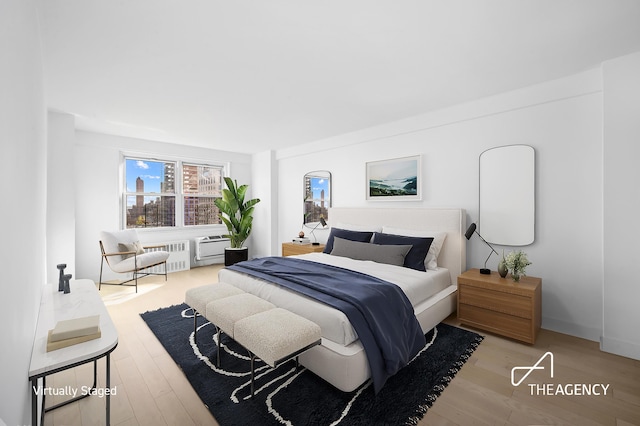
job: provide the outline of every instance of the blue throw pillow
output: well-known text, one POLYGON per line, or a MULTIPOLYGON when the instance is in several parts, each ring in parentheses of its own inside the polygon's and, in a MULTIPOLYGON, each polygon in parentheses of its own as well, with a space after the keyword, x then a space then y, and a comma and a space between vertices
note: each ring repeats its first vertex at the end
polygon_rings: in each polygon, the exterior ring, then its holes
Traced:
POLYGON ((376 232, 374 235, 373 244, 390 245, 411 245, 412 248, 406 256, 405 261, 403 266, 420 271, 426 271, 425 264, 425 259, 434 238, 428 237, 423 238, 381 233, 376 232))
POLYGON ((337 237, 352 241, 363 242, 370 242, 373 232, 353 231, 337 228, 332 228, 325 247, 324 253, 330 254, 333 248, 334 237, 337 237))

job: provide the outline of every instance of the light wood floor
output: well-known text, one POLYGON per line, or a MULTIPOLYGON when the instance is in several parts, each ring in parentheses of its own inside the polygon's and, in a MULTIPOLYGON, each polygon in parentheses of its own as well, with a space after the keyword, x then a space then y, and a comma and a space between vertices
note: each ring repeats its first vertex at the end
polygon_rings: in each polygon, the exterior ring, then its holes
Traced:
MULTIPOLYGON (((533 347, 487 334, 484 341, 427 413, 419 425, 602 425, 613 426, 640 425, 640 362, 599 351, 597 343, 543 330, 533 347), (606 396, 550 396, 532 395, 526 383, 586 384, 601 383, 610 385, 606 396), (526 382, 517 387, 510 385, 511 367, 533 365, 545 351, 552 351, 555 361, 554 379, 548 378, 543 371, 534 371, 526 382)), ((140 317, 139 313, 184 302, 184 290, 217 281, 218 265, 170 274, 167 282, 157 277, 147 277, 139 287, 140 295, 133 298, 117 297, 134 293, 131 287, 103 287, 101 293, 111 304, 108 309, 119 333, 119 345, 112 355, 112 385, 117 393, 111 399, 111 419, 113 425, 216 425, 215 420, 195 393, 182 373, 140 317)), ((91 397, 50 412, 45 417, 45 425, 85 425, 104 424, 104 398, 91 397)), ((46 384, 53 387, 91 385, 92 367, 88 365, 55 375, 46 384)), ((99 381, 98 386, 104 388, 104 360, 98 365, 99 381)), ((457 321, 453 315, 446 321, 457 326, 457 321)), ((46 405, 56 403, 56 397, 49 397, 46 405)))

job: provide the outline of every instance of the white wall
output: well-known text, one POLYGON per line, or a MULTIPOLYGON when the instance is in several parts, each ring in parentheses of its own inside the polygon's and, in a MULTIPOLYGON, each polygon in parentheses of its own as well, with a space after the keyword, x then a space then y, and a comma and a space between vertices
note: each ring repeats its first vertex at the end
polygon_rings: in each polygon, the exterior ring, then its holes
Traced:
MULTIPOLYGON (((75 132, 74 165, 76 189, 76 235, 75 239, 76 251, 76 275, 80 278, 87 278, 98 281, 100 269, 99 233, 103 230, 118 230, 121 225, 121 185, 120 168, 122 152, 133 153, 155 157, 167 156, 175 158, 221 163, 228 163, 230 175, 240 183, 251 183, 251 159, 250 155, 137 139, 80 131, 75 132)), ((138 230, 141 242, 146 243, 187 239, 191 240, 191 255, 193 264, 193 237, 226 233, 226 227, 222 225, 174 229, 138 230)), ((105 279, 110 279, 113 274, 105 270, 105 279)))
POLYGON ((253 225, 253 230, 260 230, 257 234, 253 231, 248 242, 251 257, 259 257, 268 256, 277 252, 278 246, 278 213, 277 196, 277 175, 278 171, 274 151, 269 150, 252 155, 252 183, 250 189, 252 192, 252 198, 258 198, 262 201, 255 206, 253 225))
POLYGON ((2 278, 0 304, 0 313, 2 348, 0 352, 0 424, 14 425, 31 423, 30 411, 31 403, 28 373, 39 306, 45 277, 46 148, 46 113, 43 90, 42 50, 35 3, 31 0, 8 0, 0 2, 0 94, 0 139, 2 143, 2 165, 0 169, 0 190, 3 200, 0 216, 3 243, 0 247, 2 278))
POLYGON ((640 122, 638 114, 640 110, 640 52, 607 62, 603 64, 604 84, 604 250, 603 333, 601 347, 605 351, 640 359, 640 312, 638 305, 640 298, 640 286, 636 277, 638 261, 636 246, 640 238, 640 233, 635 216, 640 210, 640 198, 637 191, 640 180, 640 168, 637 163, 640 156, 640 122))
POLYGON ((65 273, 70 274, 75 278, 75 199, 74 141, 75 135, 73 115, 51 112, 49 111, 47 125, 48 143, 47 164, 47 282, 54 282, 58 280, 59 276, 58 264, 66 264, 65 273))
MULTIPOLYGON (((535 147, 537 160, 536 241, 524 248, 533 264, 527 270, 528 274, 543 278, 543 327, 594 340, 600 339, 602 317, 602 116, 602 76, 600 68, 577 75, 428 114, 348 134, 307 145, 278 151, 279 243, 298 234, 302 212, 303 175, 308 171, 322 169, 332 171, 333 206, 348 207, 457 207, 467 209, 467 223, 478 220, 478 159, 481 152, 492 147, 513 144, 526 144, 535 147), (365 200, 365 162, 406 156, 422 154, 423 189, 422 202, 369 202, 365 200)), ((467 267, 482 267, 489 250, 478 238, 473 238, 467 246, 467 267)), ((487 266, 495 270, 499 259, 494 255, 487 266)), ((316 231, 318 238, 326 238, 327 231, 316 231)))

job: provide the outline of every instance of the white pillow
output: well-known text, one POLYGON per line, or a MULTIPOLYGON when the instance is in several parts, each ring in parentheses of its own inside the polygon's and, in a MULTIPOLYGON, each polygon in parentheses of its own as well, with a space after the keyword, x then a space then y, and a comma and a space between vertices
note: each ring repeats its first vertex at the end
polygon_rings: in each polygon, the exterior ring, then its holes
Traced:
POLYGON ((437 259, 441 250, 446 237, 446 232, 439 231, 417 230, 406 229, 383 226, 382 232, 389 234, 401 235, 415 237, 430 237, 434 238, 425 259, 425 265, 426 269, 438 269, 437 259))
POLYGON ((383 228, 381 226, 365 225, 350 224, 338 222, 334 227, 351 231, 368 232, 382 232, 383 228))

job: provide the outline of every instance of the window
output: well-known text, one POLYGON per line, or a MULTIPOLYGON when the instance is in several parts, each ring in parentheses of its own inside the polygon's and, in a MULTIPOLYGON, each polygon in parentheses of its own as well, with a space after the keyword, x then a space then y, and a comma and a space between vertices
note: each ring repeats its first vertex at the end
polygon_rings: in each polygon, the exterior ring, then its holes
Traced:
POLYGON ((183 187, 184 225, 200 225, 221 224, 218 208, 214 205, 214 200, 221 197, 223 174, 223 168, 204 165, 188 164, 184 163, 182 171, 183 177, 183 187))
POLYGON ((221 197, 224 168, 220 166, 141 158, 124 157, 124 174, 125 188, 124 199, 126 228, 154 228, 184 226, 220 224, 219 212, 214 203, 215 199, 221 197), (176 176, 182 176, 181 180, 176 181, 176 176))

